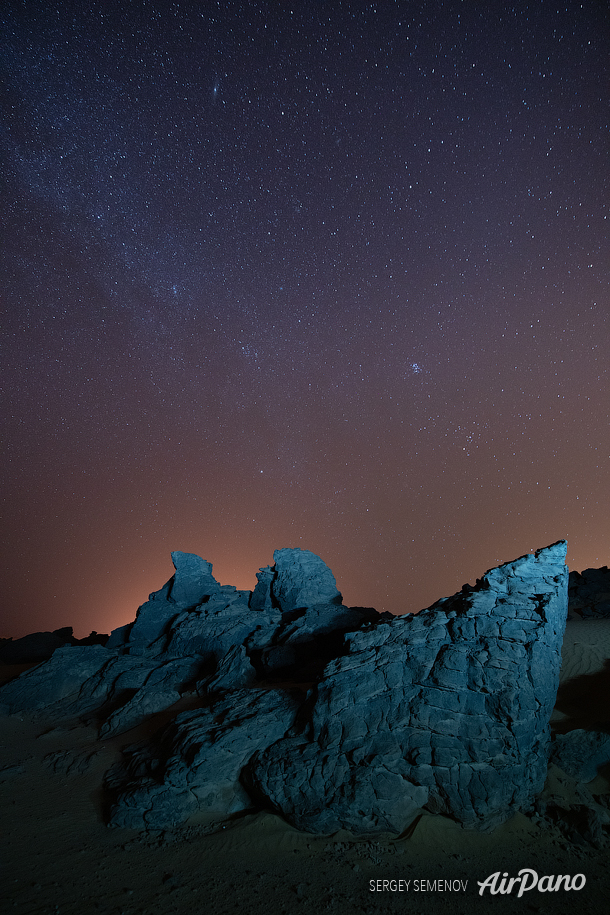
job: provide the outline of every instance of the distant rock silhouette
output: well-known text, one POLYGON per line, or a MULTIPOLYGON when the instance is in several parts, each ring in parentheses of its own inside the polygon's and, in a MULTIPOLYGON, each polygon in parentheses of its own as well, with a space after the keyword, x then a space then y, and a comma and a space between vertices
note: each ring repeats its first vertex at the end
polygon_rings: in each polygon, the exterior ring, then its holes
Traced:
POLYGON ((322 833, 344 828, 361 833, 402 832, 421 810, 444 813, 467 826, 493 826, 530 805, 544 783, 549 750, 549 719, 556 697, 567 608, 568 576, 565 541, 490 570, 478 581, 416 615, 397 617, 368 608, 344 607, 332 572, 319 557, 307 550, 276 550, 273 565, 260 570, 253 593, 221 585, 213 577, 211 564, 190 553, 172 552, 176 574, 139 609, 134 622, 113 632, 106 646, 60 647, 49 660, 0 689, 0 709, 10 713, 27 711, 47 718, 97 721, 101 738, 124 732, 183 700, 197 707, 177 712, 171 724, 144 745, 132 747, 106 777, 110 825, 162 829, 192 818, 217 822, 249 809, 272 808, 300 829, 322 833))
POLYGON ((87 637, 81 640, 74 638, 72 627, 64 627, 50 632, 36 632, 15 640, 7 639, 0 646, 0 662, 8 664, 23 664, 39 662, 48 660, 57 649, 65 645, 92 645, 96 644, 105 645, 109 639, 108 635, 101 635, 94 631, 87 637))
POLYGON ((570 616, 581 617, 585 619, 602 618, 610 618, 610 569, 606 566, 597 569, 589 568, 580 573, 574 571, 569 573, 569 604, 570 616))

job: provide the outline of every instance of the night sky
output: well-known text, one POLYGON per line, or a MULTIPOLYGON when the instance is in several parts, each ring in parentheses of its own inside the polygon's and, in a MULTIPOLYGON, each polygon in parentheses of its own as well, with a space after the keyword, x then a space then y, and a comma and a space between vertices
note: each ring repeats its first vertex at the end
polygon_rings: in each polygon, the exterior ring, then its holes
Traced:
POLYGON ((608 201, 610 14, 607 2, 322 2, 105 2, 4 1, 2 12, 2 419, 3 433, 1 636, 72 625, 79 637, 133 620, 137 606, 172 575, 171 549, 195 552, 210 561, 220 582, 250 589, 277 547, 302 547, 318 553, 333 570, 345 602, 400 613, 419 610, 502 562, 567 537, 570 569, 610 564, 610 275, 608 201))

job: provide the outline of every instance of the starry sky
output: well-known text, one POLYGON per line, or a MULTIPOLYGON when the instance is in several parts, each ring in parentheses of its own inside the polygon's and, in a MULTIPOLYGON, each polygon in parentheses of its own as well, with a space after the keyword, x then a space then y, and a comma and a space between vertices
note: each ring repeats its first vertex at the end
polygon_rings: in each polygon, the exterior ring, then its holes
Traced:
POLYGON ((213 2, 5 0, 0 13, 2 76, 2 469, 1 636, 72 625, 78 637, 122 625, 173 572, 170 550, 192 551, 211 561, 220 582, 250 589, 277 547, 302 547, 318 553, 333 570, 345 602, 400 613, 418 611, 501 562, 567 537, 570 569, 610 564, 610 331, 608 181, 610 74, 610 12, 606 2, 431 0, 425 2, 213 2))

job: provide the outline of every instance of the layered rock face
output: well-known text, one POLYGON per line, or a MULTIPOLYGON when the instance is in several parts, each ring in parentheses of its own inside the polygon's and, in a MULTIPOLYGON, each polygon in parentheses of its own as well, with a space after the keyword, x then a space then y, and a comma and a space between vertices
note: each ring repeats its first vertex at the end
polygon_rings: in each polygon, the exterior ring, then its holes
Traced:
POLYGON ((377 616, 376 611, 344 608, 331 571, 319 557, 307 550, 287 549, 274 551, 275 564, 258 573, 269 584, 252 592, 221 585, 212 575, 212 564, 191 553, 176 551, 171 554, 176 574, 138 609, 135 621, 113 631, 104 649, 66 648, 56 651, 48 662, 6 685, 0 692, 0 709, 12 713, 28 708, 59 719, 78 716, 100 723, 100 736, 107 737, 129 730, 154 714, 174 705, 185 694, 205 697, 289 673, 293 677, 312 676, 311 671, 334 654, 344 633, 377 616))
POLYGON ((107 772, 105 782, 111 801, 110 824, 116 827, 165 829, 194 818, 199 822, 222 821, 241 811, 254 808, 253 801, 241 782, 241 771, 258 749, 283 736, 293 723, 300 703, 285 690, 267 690, 245 689, 232 691, 207 708, 180 714, 161 736, 160 743, 127 750, 124 762, 107 772))
POLYGON ((171 724, 144 746, 130 748, 106 778, 110 825, 160 829, 186 821, 220 821, 246 809, 272 808, 300 829, 325 833, 344 828, 360 833, 403 832, 420 809, 447 814, 467 826, 493 826, 530 803, 544 783, 548 756, 549 720, 557 689, 567 605, 566 543, 561 542, 487 572, 477 583, 415 615, 396 617, 367 608, 343 607, 333 574, 318 556, 306 550, 277 550, 273 565, 260 570, 254 593, 220 585, 213 577, 211 564, 190 553, 172 553, 176 574, 139 609, 135 622, 114 632, 107 646, 60 648, 51 659, 0 689, 0 709, 10 713, 27 709, 60 718, 81 717, 98 722, 101 737, 120 733, 187 698, 197 707, 176 714, 171 724))
POLYGON ((544 784, 550 735, 548 724, 559 682, 560 652, 567 613, 566 543, 561 542, 488 572, 476 584, 414 616, 399 617, 346 636, 346 654, 330 663, 309 699, 298 731, 256 755, 246 770, 252 786, 297 827, 320 833, 346 828, 356 832, 403 831, 419 808, 448 814, 467 826, 498 823, 528 803, 544 784))

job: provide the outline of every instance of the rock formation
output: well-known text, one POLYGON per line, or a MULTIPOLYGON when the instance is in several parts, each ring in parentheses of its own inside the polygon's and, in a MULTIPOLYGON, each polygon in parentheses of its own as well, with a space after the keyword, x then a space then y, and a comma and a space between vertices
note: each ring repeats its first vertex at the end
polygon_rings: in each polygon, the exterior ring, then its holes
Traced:
POLYGON ((570 616, 580 617, 585 619, 594 618, 610 618, 610 569, 606 566, 597 569, 589 568, 580 573, 574 571, 569 573, 569 604, 570 616))
POLYGON ((241 772, 257 750, 282 737, 292 725, 300 705, 286 690, 241 689, 232 691, 219 699, 210 707, 181 713, 162 735, 159 744, 128 749, 124 761, 106 773, 105 785, 111 798, 110 821, 112 826, 163 829, 180 824, 195 816, 199 822, 220 821, 255 806, 241 782, 241 772))
POLYGON ((305 550, 281 549, 274 552, 274 566, 261 569, 257 575, 258 583, 252 595, 251 606, 258 609, 268 606, 278 607, 284 612, 297 608, 303 608, 322 603, 331 604, 342 604, 342 597, 336 586, 336 581, 331 571, 319 557, 310 551, 305 550))
POLYGON ((559 682, 560 653, 567 612, 566 543, 561 542, 486 573, 476 584, 418 614, 381 622, 346 636, 344 654, 329 664, 304 706, 298 730, 257 754, 245 771, 252 788, 299 828, 322 833, 344 828, 357 832, 403 831, 420 808, 448 814, 467 826, 496 824, 527 805, 544 784, 550 735, 549 722, 559 682))
POLYGON ((421 809, 447 814, 467 826, 492 826, 530 805, 544 783, 549 749, 549 720, 557 689, 567 605, 566 543, 562 541, 487 572, 477 583, 415 615, 396 617, 367 608, 344 607, 332 573, 319 557, 306 550, 278 549, 273 565, 260 570, 253 593, 221 585, 213 577, 211 564, 190 553, 172 552, 176 574, 139 609, 134 622, 113 632, 106 646, 62 647, 49 660, 0 689, 0 710, 11 713, 25 711, 55 718, 81 718, 98 723, 101 737, 124 732, 182 699, 197 707, 175 713, 172 723, 145 745, 131 748, 106 777, 110 825, 160 829, 188 820, 220 821, 246 809, 272 808, 300 829, 323 833, 345 828, 359 833, 402 832, 421 809))

